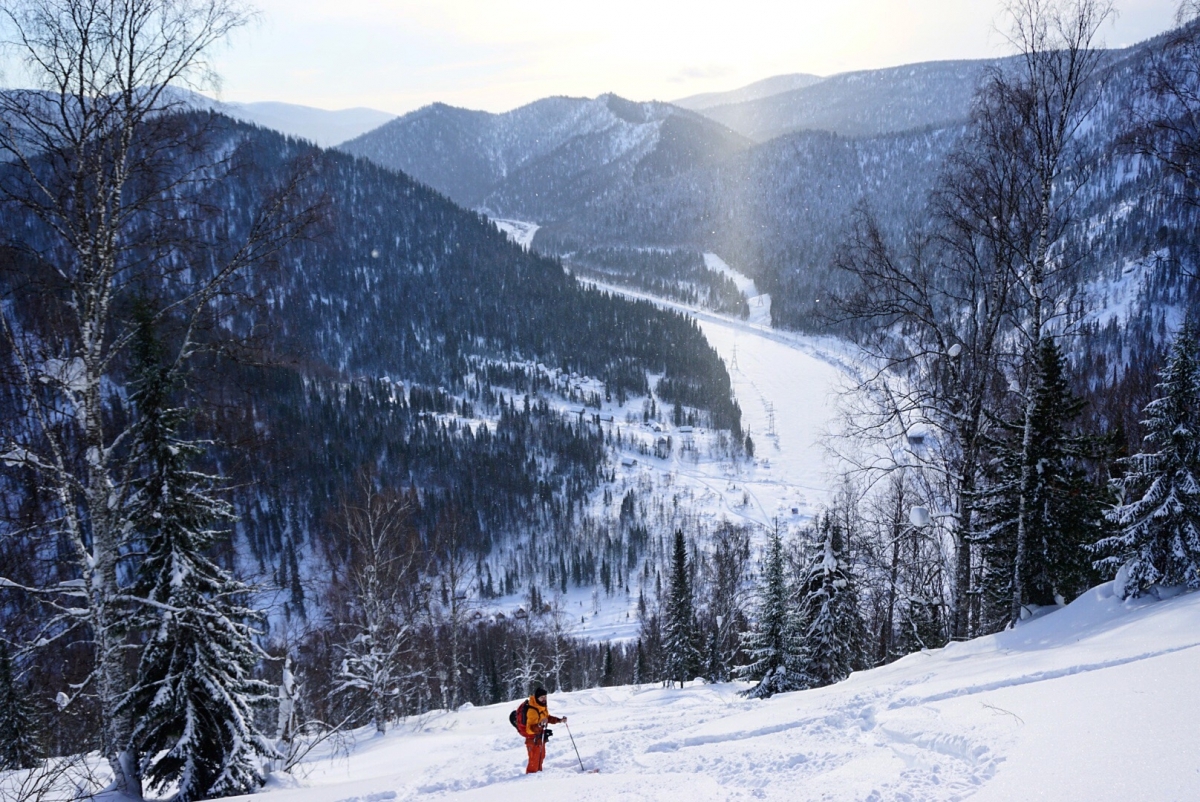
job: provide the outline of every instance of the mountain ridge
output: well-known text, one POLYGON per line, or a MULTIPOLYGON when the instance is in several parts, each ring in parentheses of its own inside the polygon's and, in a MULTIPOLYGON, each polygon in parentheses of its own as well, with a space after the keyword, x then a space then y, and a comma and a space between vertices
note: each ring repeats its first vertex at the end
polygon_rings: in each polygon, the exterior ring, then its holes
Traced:
POLYGON ((549 97, 502 114, 466 110, 444 104, 431 104, 339 146, 341 150, 413 176, 444 192, 462 206, 486 210, 495 216, 540 215, 544 220, 566 204, 573 208, 612 191, 612 187, 629 185, 716 161, 751 144, 744 137, 694 112, 659 102, 634 102, 609 93, 592 98, 549 97))

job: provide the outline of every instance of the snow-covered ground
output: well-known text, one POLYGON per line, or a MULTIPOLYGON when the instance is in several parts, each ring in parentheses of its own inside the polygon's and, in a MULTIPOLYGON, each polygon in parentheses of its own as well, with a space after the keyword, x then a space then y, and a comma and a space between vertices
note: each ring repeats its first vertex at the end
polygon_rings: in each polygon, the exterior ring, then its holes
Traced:
MULTIPOLYGON (((712 487, 714 482, 723 484, 732 501, 721 505, 728 518, 769 526, 777 518, 783 523, 809 518, 828 500, 837 472, 825 443, 838 424, 838 399, 854 366, 850 345, 827 337, 814 337, 770 328, 769 294, 748 297, 765 305, 765 322, 756 322, 754 310, 747 321, 616 286, 589 282, 612 292, 641 299, 691 315, 726 364, 743 415, 742 424, 755 443, 755 458, 748 462, 683 465, 673 468, 680 476, 712 487), (738 501, 746 494, 751 503, 743 507, 738 501)), ((748 291, 754 292, 753 281, 734 270, 713 254, 706 254, 748 291)))
POLYGON ((556 726, 543 775, 523 777, 524 747, 506 720, 515 702, 430 715, 404 723, 383 738, 362 730, 349 751, 312 758, 292 777, 277 779, 257 799, 261 802, 380 802, 418 799, 503 800, 534 798, 584 800, 913 800, 1156 800, 1200 800, 1200 647, 1200 593, 1122 604, 1105 584, 1063 608, 1004 633, 908 656, 889 666, 855 674, 839 685, 757 701, 738 696, 739 685, 691 685, 681 690, 649 686, 609 688, 551 695, 551 712, 568 717, 584 766, 598 774, 583 774, 564 727, 556 726))
POLYGON ((493 224, 511 240, 522 247, 528 249, 531 245, 534 237, 540 226, 535 223, 515 220, 501 219, 492 219, 493 224))

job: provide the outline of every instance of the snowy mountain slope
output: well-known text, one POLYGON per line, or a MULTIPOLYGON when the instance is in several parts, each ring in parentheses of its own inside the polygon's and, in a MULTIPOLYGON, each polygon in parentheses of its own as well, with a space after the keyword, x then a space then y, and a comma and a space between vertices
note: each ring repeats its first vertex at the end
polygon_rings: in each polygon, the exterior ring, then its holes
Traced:
POLYGON ((769 77, 730 91, 702 93, 671 101, 673 105, 696 111, 729 104, 752 101, 807 87, 824 80, 821 76, 803 73, 794 73, 769 77))
POLYGON ((1200 695, 1193 680, 1200 661, 1200 594, 1122 603, 1102 584, 1069 605, 1001 634, 918 653, 823 689, 785 694, 763 701, 742 699, 737 685, 690 685, 684 689, 644 686, 605 688, 551 695, 550 708, 557 715, 566 715, 584 766, 600 773, 582 774, 565 726, 556 726, 543 775, 524 777, 524 746, 506 721, 514 703, 439 713, 408 721, 383 738, 361 730, 347 751, 314 755, 292 776, 279 776, 256 798, 265 802, 377 802, 419 799, 506 800, 531 795, 578 800, 638 799, 677 800, 785 799, 790 800, 1054 800, 1060 802, 1131 799, 1186 800, 1200 797, 1200 775, 1195 760, 1200 738, 1194 723, 1200 713, 1200 695))
POLYGON ((401 117, 387 125, 342 145, 342 150, 394 170, 401 170, 445 193, 462 206, 484 208, 500 216, 521 216, 543 220, 576 208, 620 185, 670 175, 699 164, 714 163, 749 144, 742 137, 698 114, 663 103, 634 103, 611 94, 592 99, 550 97, 500 115, 434 104, 401 117))
POLYGON ((308 140, 323 147, 330 147, 354 138, 395 119, 396 115, 370 108, 360 107, 332 110, 279 102, 265 101, 261 102, 217 104, 216 109, 229 116, 286 134, 308 140))
POLYGON ((1001 63, 997 60, 962 60, 918 63, 883 69, 842 73, 808 85, 762 97, 703 107, 701 113, 756 141, 762 142, 787 133, 803 130, 824 130, 846 135, 877 135, 933 125, 946 125, 967 118, 973 92, 986 70, 1001 63))

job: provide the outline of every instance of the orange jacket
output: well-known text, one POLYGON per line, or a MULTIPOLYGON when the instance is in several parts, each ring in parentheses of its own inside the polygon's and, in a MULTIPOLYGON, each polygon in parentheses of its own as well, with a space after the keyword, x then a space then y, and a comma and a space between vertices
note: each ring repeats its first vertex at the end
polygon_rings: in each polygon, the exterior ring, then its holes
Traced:
POLYGON ((547 723, 557 724, 563 720, 561 718, 549 715, 547 707, 539 704, 536 698, 532 696, 528 699, 526 714, 526 731, 529 737, 536 736, 544 730, 547 723))

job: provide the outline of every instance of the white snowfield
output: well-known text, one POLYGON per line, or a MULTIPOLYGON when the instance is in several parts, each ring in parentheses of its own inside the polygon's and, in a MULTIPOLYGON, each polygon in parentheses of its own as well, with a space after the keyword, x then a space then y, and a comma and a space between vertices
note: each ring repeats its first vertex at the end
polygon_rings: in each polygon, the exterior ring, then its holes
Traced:
POLYGON ((432 715, 402 724, 382 738, 364 729, 347 755, 312 759, 292 778, 276 779, 257 798, 259 802, 384 802, 388 800, 740 800, 930 800, 1179 801, 1200 799, 1200 593, 1123 603, 1114 597, 1109 583, 1092 590, 1072 604, 1005 633, 910 656, 888 666, 856 674, 838 685, 756 701, 739 696, 740 686, 691 684, 682 690, 649 686, 610 688, 550 695, 550 712, 568 717, 584 766, 599 773, 582 773, 565 726, 556 725, 543 774, 524 777, 525 750, 506 718, 517 702, 432 715))

